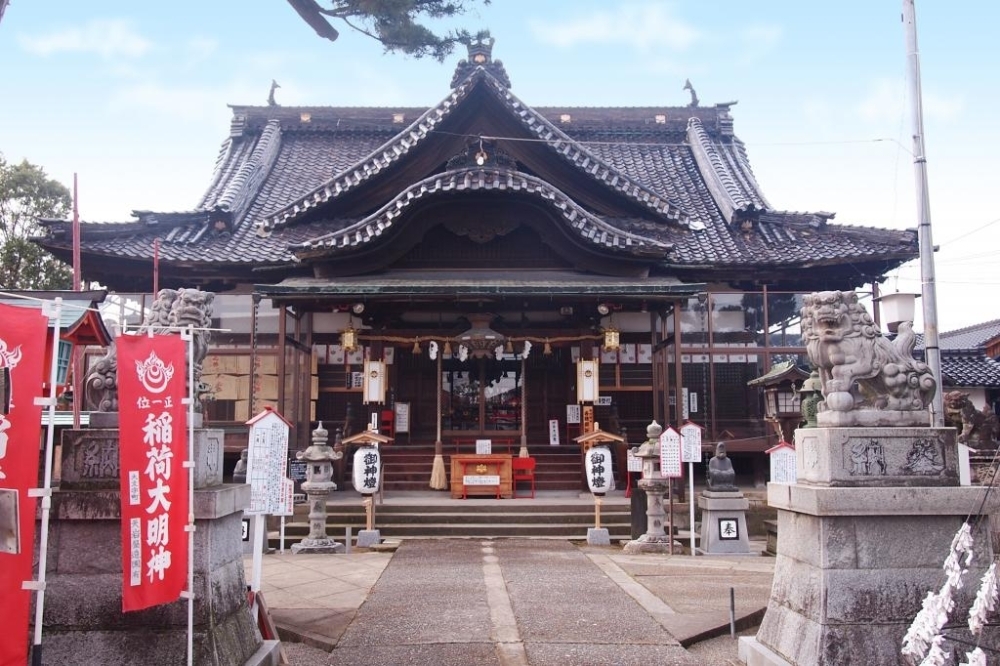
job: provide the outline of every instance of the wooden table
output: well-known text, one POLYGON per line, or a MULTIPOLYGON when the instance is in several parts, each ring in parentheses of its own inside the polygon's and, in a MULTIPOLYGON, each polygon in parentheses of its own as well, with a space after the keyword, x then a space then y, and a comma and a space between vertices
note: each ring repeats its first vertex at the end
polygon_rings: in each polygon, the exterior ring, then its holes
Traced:
POLYGON ((450 457, 451 473, 451 498, 456 499, 465 498, 469 495, 493 495, 499 498, 512 498, 512 455, 502 454, 479 455, 473 454, 458 454, 450 457), (492 477, 484 480, 495 480, 499 483, 465 483, 466 476, 473 477, 492 477))

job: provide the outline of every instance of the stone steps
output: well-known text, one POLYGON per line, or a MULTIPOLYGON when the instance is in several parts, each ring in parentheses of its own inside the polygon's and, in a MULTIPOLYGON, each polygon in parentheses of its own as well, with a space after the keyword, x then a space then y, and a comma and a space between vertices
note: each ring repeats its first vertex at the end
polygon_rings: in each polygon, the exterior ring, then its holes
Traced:
MULTIPOLYGON (((422 538, 497 538, 512 537, 566 539, 586 539, 587 529, 595 525, 594 506, 589 502, 570 504, 543 502, 526 498, 509 500, 472 499, 438 504, 376 505, 375 525, 383 539, 422 538)), ((355 533, 365 527, 365 513, 359 497, 357 504, 349 505, 338 503, 328 503, 327 534, 330 538, 343 539, 347 526, 355 533)), ((608 529, 612 541, 631 539, 631 510, 627 503, 604 504, 601 509, 601 527, 608 529)), ((308 535, 308 506, 298 505, 293 516, 285 519, 285 548, 308 535)), ((269 534, 270 547, 277 547, 279 535, 273 529, 269 534)))

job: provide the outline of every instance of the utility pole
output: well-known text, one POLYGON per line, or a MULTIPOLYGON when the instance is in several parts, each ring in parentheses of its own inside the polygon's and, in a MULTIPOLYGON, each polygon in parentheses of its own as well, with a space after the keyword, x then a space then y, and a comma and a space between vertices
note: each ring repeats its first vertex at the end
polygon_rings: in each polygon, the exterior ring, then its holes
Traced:
POLYGON ((936 286, 930 208, 927 179, 919 56, 917 41, 915 9, 915 0, 903 0, 902 18, 904 25, 906 39, 908 74, 908 84, 912 107, 913 129, 913 156, 917 199, 918 237, 921 272, 921 290, 924 327, 924 339, 925 359, 938 384, 931 406, 933 427, 944 427, 943 392, 937 313, 936 286))

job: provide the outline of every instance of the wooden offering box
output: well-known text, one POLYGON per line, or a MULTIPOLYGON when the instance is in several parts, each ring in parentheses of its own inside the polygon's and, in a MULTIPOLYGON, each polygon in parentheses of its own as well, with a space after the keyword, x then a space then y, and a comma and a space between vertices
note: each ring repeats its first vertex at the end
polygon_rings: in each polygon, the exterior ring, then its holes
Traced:
POLYGON ((451 455, 451 495, 453 499, 465 498, 469 495, 489 495, 498 498, 512 498, 512 455, 502 454, 479 455, 473 454, 463 455, 451 455))

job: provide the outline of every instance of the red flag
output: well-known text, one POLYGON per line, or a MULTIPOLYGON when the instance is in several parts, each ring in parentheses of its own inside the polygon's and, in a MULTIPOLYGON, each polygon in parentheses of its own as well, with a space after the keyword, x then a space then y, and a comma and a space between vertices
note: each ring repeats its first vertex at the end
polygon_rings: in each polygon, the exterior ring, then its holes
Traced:
POLYGON ((140 336, 121 336, 117 339, 120 418, 120 466, 123 592, 123 611, 137 610, 177 600, 187 581, 188 549, 184 528, 188 515, 188 476, 183 464, 187 456, 187 432, 183 399, 185 395, 185 342, 178 336, 140 336))
POLYGON ((48 320, 39 309, 0 305, 0 321, 4 322, 0 334, 0 370, 6 377, 5 390, 0 395, 0 489, 5 498, 4 506, 13 507, 16 502, 18 537, 3 539, 0 549, 0 628, 0 664, 26 664, 28 655, 31 591, 22 589, 22 583, 33 579, 33 560, 36 500, 28 496, 28 489, 38 487, 41 407, 34 403, 42 390, 48 320))

